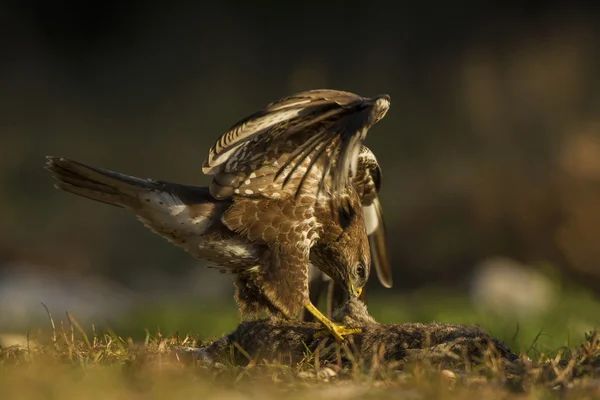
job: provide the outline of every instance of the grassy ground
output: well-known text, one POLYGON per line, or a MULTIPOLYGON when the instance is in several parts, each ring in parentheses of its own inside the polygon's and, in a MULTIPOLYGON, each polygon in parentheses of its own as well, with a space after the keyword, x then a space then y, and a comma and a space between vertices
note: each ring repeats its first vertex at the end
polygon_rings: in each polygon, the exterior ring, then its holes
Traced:
MULTIPOLYGON (((550 352, 563 347, 569 348, 576 345, 584 339, 584 333, 600 327, 600 301, 594 298, 592 294, 580 287, 565 286, 558 292, 552 304, 544 310, 523 316, 516 313, 499 313, 489 309, 477 307, 462 291, 433 287, 395 296, 369 297, 369 311, 374 318, 383 323, 420 322, 431 322, 435 321, 459 324, 476 324, 504 342, 516 353, 525 352, 532 357, 538 352, 550 352)), ((109 326, 125 337, 131 337, 135 340, 143 340, 146 330, 153 332, 160 331, 165 335, 193 333, 202 337, 220 336, 234 329, 240 321, 235 301, 231 298, 224 302, 207 303, 200 301, 191 301, 172 303, 162 300, 154 304, 149 303, 127 315, 107 322, 103 327, 109 326)))
POLYGON ((81 327, 73 317, 56 318, 54 331, 49 322, 43 330, 30 330, 28 344, 0 349, 0 386, 3 399, 53 399, 188 398, 192 397, 232 399, 251 398, 272 399, 284 397, 290 399, 312 397, 323 399, 379 398, 450 399, 475 398, 492 399, 600 398, 600 346, 596 335, 584 336, 589 327, 600 326, 600 304, 580 289, 565 289, 551 308, 525 320, 505 315, 501 317, 473 306, 463 295, 432 290, 407 296, 371 299, 369 308, 374 317, 384 322, 420 321, 425 322, 434 320, 456 323, 476 323, 509 345, 513 351, 531 357, 532 363, 512 377, 493 360, 485 361, 481 368, 465 368, 462 364, 452 368, 424 364, 403 366, 400 370, 391 369, 376 375, 359 365, 343 369, 322 366, 310 359, 298 367, 252 363, 246 367, 208 368, 175 351, 178 346, 193 346, 197 340, 218 336, 234 328, 238 321, 234 303, 211 308, 209 312, 196 305, 173 308, 165 304, 160 307, 148 305, 152 312, 135 314, 132 318, 112 321, 111 327, 81 327), (538 366, 543 364, 551 376, 545 377, 538 366), (186 336, 186 332, 195 332, 196 336, 186 336), (518 385, 508 384, 516 379, 518 385))
POLYGON ((443 368, 423 362, 392 369, 380 368, 376 374, 358 362, 343 369, 332 366, 321 365, 309 356, 305 362, 296 367, 281 365, 263 365, 257 360, 244 367, 234 366, 208 367, 175 350, 180 346, 195 346, 196 340, 191 337, 178 337, 166 338, 148 335, 143 342, 137 343, 117 336, 111 332, 88 337, 73 318, 67 326, 60 327, 47 338, 32 338, 25 347, 12 347, 0 350, 0 385, 4 399, 63 399, 178 398, 235 399, 250 398, 273 399, 282 398, 291 399, 311 397, 322 399, 381 398, 450 399, 475 398, 490 399, 519 398, 527 399, 566 398, 597 398, 600 394, 600 342, 595 334, 589 335, 582 345, 570 351, 553 352, 552 356, 540 356, 516 372, 509 372, 497 359, 485 359, 480 366, 471 365, 468 369, 458 361, 455 368, 443 368), (545 372, 537 366, 542 363, 546 364, 545 372))

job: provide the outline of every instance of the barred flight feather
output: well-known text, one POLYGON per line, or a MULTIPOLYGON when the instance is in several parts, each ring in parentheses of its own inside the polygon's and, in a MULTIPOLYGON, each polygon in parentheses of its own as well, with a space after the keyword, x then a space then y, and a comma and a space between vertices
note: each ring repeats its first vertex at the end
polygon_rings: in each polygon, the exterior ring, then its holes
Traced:
POLYGON ((297 197, 303 192, 318 196, 323 190, 333 195, 335 204, 340 202, 339 196, 350 183, 350 179, 357 174, 359 153, 368 129, 386 115, 390 102, 389 96, 385 95, 367 98, 348 92, 324 89, 303 92, 278 100, 240 121, 216 141, 203 165, 203 172, 215 176, 214 194, 218 199, 233 196, 257 196, 258 188, 244 188, 248 175, 252 173, 262 177, 261 195, 266 196, 270 194, 265 186, 282 195, 291 195, 297 197), (223 180, 218 178, 219 174, 239 174, 239 182, 224 190, 218 190, 223 180), (304 171, 302 177, 296 174, 302 167, 304 171), (273 184, 267 185, 269 178, 273 184), (292 182, 294 187, 288 188, 292 182))

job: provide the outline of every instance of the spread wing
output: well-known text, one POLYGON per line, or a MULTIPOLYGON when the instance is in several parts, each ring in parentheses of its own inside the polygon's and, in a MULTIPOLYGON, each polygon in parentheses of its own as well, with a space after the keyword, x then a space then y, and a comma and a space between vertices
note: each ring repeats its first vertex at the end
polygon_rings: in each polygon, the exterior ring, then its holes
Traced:
POLYGON ((392 285, 392 276, 386 242, 386 234, 382 208, 380 203, 378 194, 381 186, 381 170, 376 158, 369 148, 362 146, 359 154, 357 166, 357 173, 353 179, 353 184, 361 199, 363 205, 363 209, 372 258, 379 280, 383 286, 390 288, 392 285))
POLYGON ((366 98, 347 92, 323 89, 303 92, 279 100, 240 121, 216 141, 203 165, 203 173, 214 176, 210 189, 212 194, 217 200, 233 196, 261 196, 275 198, 290 195, 298 196, 302 192, 317 195, 327 186, 331 193, 340 193, 349 184, 351 177, 356 174, 358 155, 369 128, 385 116, 390 104, 389 95, 366 98))

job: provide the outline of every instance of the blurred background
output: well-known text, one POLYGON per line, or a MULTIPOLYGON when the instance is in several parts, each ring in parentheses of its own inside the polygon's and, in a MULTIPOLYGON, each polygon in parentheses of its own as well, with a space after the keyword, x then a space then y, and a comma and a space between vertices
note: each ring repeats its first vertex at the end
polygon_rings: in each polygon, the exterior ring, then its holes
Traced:
POLYGON ((479 324, 519 351, 542 351, 576 343, 585 331, 600 326, 600 20, 598 13, 572 2, 561 5, 454 2, 445 6, 414 2, 252 2, 26 1, 0 4, 0 189, 0 338, 6 343, 48 325, 42 301, 59 320, 69 311, 86 328, 112 327, 120 335, 144 338, 144 330, 221 335, 239 323, 231 280, 146 229, 128 212, 58 191, 44 165, 46 155, 64 156, 99 167, 133 175, 206 186, 200 167, 212 143, 236 121, 277 99, 306 89, 333 88, 370 96, 388 92, 393 100, 388 116, 370 131, 367 141, 383 168, 382 198, 394 270, 394 288, 385 290, 373 275, 368 288, 369 310, 383 322, 432 321, 479 324))

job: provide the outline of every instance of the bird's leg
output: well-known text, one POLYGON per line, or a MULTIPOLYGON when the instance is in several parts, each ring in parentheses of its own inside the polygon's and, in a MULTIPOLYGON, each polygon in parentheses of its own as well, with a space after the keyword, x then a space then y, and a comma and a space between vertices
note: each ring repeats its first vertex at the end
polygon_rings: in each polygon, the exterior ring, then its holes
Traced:
POLYGON ((319 332, 314 336, 317 337, 322 335, 325 333, 330 333, 338 340, 343 342, 344 340, 343 336, 362 332, 360 328, 348 328, 342 325, 336 324, 330 320, 319 311, 309 300, 304 305, 307 310, 320 322, 327 328, 324 332, 319 332))

